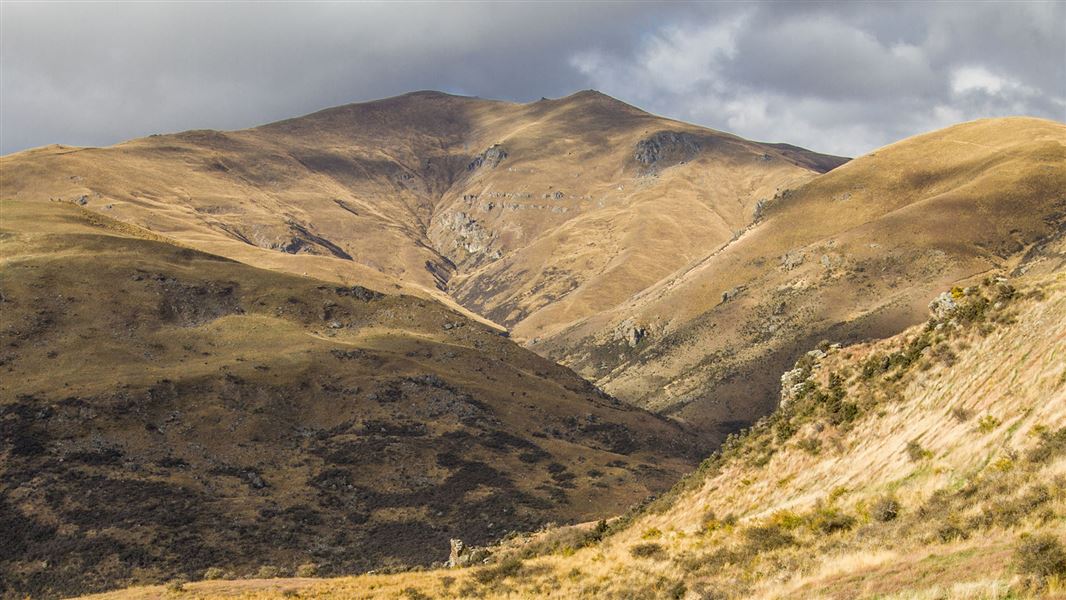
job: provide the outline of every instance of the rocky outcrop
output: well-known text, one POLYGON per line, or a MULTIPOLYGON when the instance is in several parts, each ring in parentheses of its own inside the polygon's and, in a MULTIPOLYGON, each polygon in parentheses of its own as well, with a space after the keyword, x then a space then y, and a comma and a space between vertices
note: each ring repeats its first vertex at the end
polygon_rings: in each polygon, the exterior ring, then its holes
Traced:
POLYGON ((644 171, 649 173, 693 159, 699 154, 701 147, 698 137, 689 133, 668 131, 661 131, 639 141, 636 145, 633 158, 643 167, 644 171))
POLYGON ((495 144, 474 158, 467 166, 467 171, 474 171, 483 167, 494 168, 507 158, 508 154, 505 148, 499 144, 495 144))
POLYGON ((803 264, 805 260, 805 254, 800 251, 790 251, 783 255, 780 260, 781 267, 788 271, 796 268, 803 264))
POLYGON ((455 234, 456 238, 454 242, 455 247, 460 248, 470 254, 481 254, 487 251, 494 237, 482 224, 467 213, 460 211, 445 215, 442 220, 442 226, 455 234))
POLYGON ((490 555, 489 551, 483 548, 477 548, 468 546, 460 539, 452 538, 450 541, 450 551, 449 558, 446 564, 446 568, 454 568, 465 567, 484 562, 490 555))
POLYGON ((930 302, 929 308, 934 317, 938 319, 943 319, 950 316, 956 309, 958 305, 952 295, 947 292, 943 292, 930 302))
POLYGON ((631 318, 623 321, 614 329, 614 340, 624 342, 630 347, 636 347, 649 333, 647 329, 634 323, 631 318))
POLYGON ((292 254, 307 254, 336 257, 346 260, 352 260, 352 256, 341 247, 329 240, 310 231, 308 227, 293 221, 288 221, 283 229, 275 225, 252 225, 245 228, 219 222, 216 226, 242 242, 262 248, 292 254))

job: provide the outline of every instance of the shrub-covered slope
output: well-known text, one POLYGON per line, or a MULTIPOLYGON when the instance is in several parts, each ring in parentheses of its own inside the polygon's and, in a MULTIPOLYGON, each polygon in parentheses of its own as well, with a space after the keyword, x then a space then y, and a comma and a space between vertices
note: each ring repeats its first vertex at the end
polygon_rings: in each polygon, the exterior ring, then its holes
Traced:
POLYGON ((609 398, 569 371, 517 346, 495 330, 434 302, 263 270, 177 245, 170 240, 64 202, 1 202, 0 257, 0 597, 53 597, 202 574, 209 567, 246 574, 268 565, 290 573, 299 564, 314 563, 323 574, 444 560, 451 536, 482 544, 516 529, 609 515, 654 490, 666 488, 694 463, 693 435, 677 425, 609 398))
MULTIPOLYGON (((1060 274, 1027 280, 988 279, 969 288, 956 288, 937 298, 930 321, 884 341, 841 347, 824 344, 805 355, 785 378, 785 407, 729 442, 667 495, 605 526, 548 530, 496 548, 493 564, 483 567, 330 580, 283 580, 188 584, 187 589, 210 599, 252 592, 258 597, 299 596, 315 597, 420 598, 482 597, 487 598, 1017 598, 1051 596, 1066 591, 1066 567, 1061 548, 1066 539, 1066 300, 1066 277, 1060 274)), ((121 592, 114 598, 141 598, 159 592, 151 589, 121 592)))

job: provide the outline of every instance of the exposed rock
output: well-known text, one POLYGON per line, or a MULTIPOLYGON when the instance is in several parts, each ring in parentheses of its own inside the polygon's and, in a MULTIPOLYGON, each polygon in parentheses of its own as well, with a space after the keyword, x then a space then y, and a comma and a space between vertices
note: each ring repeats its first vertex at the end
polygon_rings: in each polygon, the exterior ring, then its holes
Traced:
POLYGON ((780 406, 783 407, 794 398, 807 378, 808 372, 801 368, 797 368, 786 372, 781 376, 780 406))
POLYGON ((87 205, 89 199, 87 195, 82 195, 75 199, 75 203, 82 206, 87 205))
POLYGON ((938 319, 942 319, 951 315, 957 307, 957 304, 949 292, 943 292, 930 302, 929 308, 933 315, 938 319))
POLYGON ((489 558, 490 554, 488 550, 483 548, 476 548, 467 546, 459 539, 452 538, 450 541, 450 553, 449 558, 446 564, 446 568, 454 568, 465 567, 485 562, 489 558))
POLYGON ((683 132, 661 131, 637 142, 633 158, 650 172, 690 160, 699 154, 701 148, 697 136, 683 132))
POLYGON ((467 166, 467 171, 473 171, 485 166, 490 168, 494 168, 499 165, 502 161, 508 157, 507 151, 499 144, 495 144, 474 158, 467 166))
POLYGON ((804 253, 800 251, 789 251, 781 257, 780 265, 786 270, 791 270, 803 264, 805 259, 804 253))
POLYGON ((768 200, 764 198, 760 198, 756 203, 753 212, 752 218, 753 222, 759 222, 763 218, 766 208, 768 204, 768 200))
POLYGON ((613 333, 615 340, 626 342, 629 347, 636 347, 648 334, 648 330, 643 327, 635 325, 632 319, 630 318, 621 322, 615 329, 613 333))
POLYGON ((464 250, 468 253, 478 255, 485 253, 495 237, 475 219, 465 212, 456 212, 445 215, 442 220, 442 225, 447 229, 455 233, 457 238, 454 242, 455 246, 464 250))
POLYGON ((358 285, 348 287, 339 287, 335 288, 335 291, 338 296, 347 296, 356 298, 364 302, 369 302, 384 297, 384 295, 380 293, 358 285))
POLYGON ((735 298, 746 289, 746 286, 737 286, 722 292, 722 298, 721 302, 724 303, 731 301, 735 298))

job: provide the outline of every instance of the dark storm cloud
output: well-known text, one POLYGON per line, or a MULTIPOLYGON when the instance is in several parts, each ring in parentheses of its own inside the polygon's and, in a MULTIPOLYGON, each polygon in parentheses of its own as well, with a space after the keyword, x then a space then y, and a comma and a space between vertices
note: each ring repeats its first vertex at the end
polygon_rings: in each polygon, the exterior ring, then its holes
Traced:
POLYGON ((914 133, 981 116, 1030 114, 1063 120, 1066 109, 1066 9, 1062 3, 823 4, 457 3, 349 4, 269 3, 24 4, 0 2, 0 144, 4 153, 48 143, 100 145, 155 132, 197 128, 239 128, 309 112, 323 107, 425 89, 521 101, 558 96, 591 86, 652 111, 759 139, 788 141, 825 151, 855 154, 914 133))

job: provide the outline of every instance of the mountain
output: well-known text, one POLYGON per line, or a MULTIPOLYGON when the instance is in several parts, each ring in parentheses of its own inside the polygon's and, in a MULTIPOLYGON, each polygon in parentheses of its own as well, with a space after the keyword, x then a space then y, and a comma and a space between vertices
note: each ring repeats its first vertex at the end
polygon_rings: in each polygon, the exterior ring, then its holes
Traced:
MULTIPOLYGON (((0 369, 0 531, 0 595, 49 597, 204 576, 379 572, 376 578, 334 582, 336 594, 528 595, 662 597, 678 592, 741 597, 775 592, 784 578, 814 577, 832 552, 866 561, 867 540, 900 540, 899 550, 934 553, 916 516, 905 531, 856 528, 884 491, 905 490, 908 515, 948 482, 983 482, 994 462, 965 462, 993 445, 1008 452, 1018 478, 975 491, 983 502, 1004 502, 1057 468, 1019 460, 1046 433, 1057 444, 1062 378, 1056 380, 1066 225, 1066 125, 1023 117, 977 121, 910 138, 851 161, 777 143, 761 143, 651 115, 589 90, 565 98, 518 104, 424 92, 340 107, 239 132, 194 131, 136 139, 108 148, 46 147, 0 157, 0 369), (996 438, 966 439, 970 418, 949 426, 920 410, 957 402, 954 389, 969 390, 996 438), (442 562, 456 537, 496 564, 473 570, 379 573, 442 562), (722 445, 722 450, 665 496, 608 526, 552 527, 610 517, 668 487, 722 445), (891 453, 912 447, 915 467, 891 453), (762 521, 787 509, 783 522, 762 521)), ((318 584, 286 581, 197 586, 216 594, 318 584)), ((975 506, 959 501, 931 517, 951 525, 974 516, 975 506)))
POLYGON ((517 346, 498 331, 430 300, 265 270, 191 248, 166 237, 65 202, 2 200, 0 229, 2 338, 0 365, 0 597, 55 597, 202 572, 210 566, 241 572, 265 564, 317 564, 322 572, 345 573, 446 559, 450 537, 486 544, 510 531, 606 516, 672 484, 698 457, 694 433, 673 422, 626 405, 602 393, 570 371, 517 346))
POLYGON ((793 187, 845 161, 790 146, 748 142, 735 136, 657 117, 597 92, 586 91, 561 99, 518 104, 423 91, 374 102, 344 106, 252 129, 232 132, 194 131, 134 140, 108 148, 45 147, 4 157, 0 183, 10 197, 27 200, 66 199, 116 219, 155 231, 192 247, 257 266, 343 283, 355 282, 380 291, 409 293, 463 307, 512 330, 518 340, 549 334, 575 320, 612 307, 726 241, 749 223, 755 204, 780 189, 793 187))
MULTIPOLYGON (((1066 364, 1066 277, 1061 273, 1009 279, 995 275, 935 297, 928 321, 887 339, 845 346, 823 346, 805 353, 790 373, 782 409, 730 441, 665 496, 606 525, 547 530, 495 546, 488 566, 323 580, 281 578, 184 584, 184 592, 211 600, 254 594, 258 598, 310 597, 417 598, 784 598, 1060 598, 1066 559, 1061 540, 1066 538, 1066 364)), ((156 597, 164 590, 158 587, 128 589, 105 598, 127 600, 156 597)))
POLYGON ((850 343, 889 336, 926 319, 926 303, 937 290, 972 283, 994 272, 1056 271, 1066 266, 1066 125, 1050 121, 1021 117, 975 121, 903 140, 856 159, 798 187, 784 190, 762 207, 758 220, 731 240, 613 308, 585 318, 554 336, 530 347, 571 367, 619 398, 718 432, 718 439, 774 410, 781 373, 818 341, 850 343), (638 330, 639 340, 617 333, 638 330))

